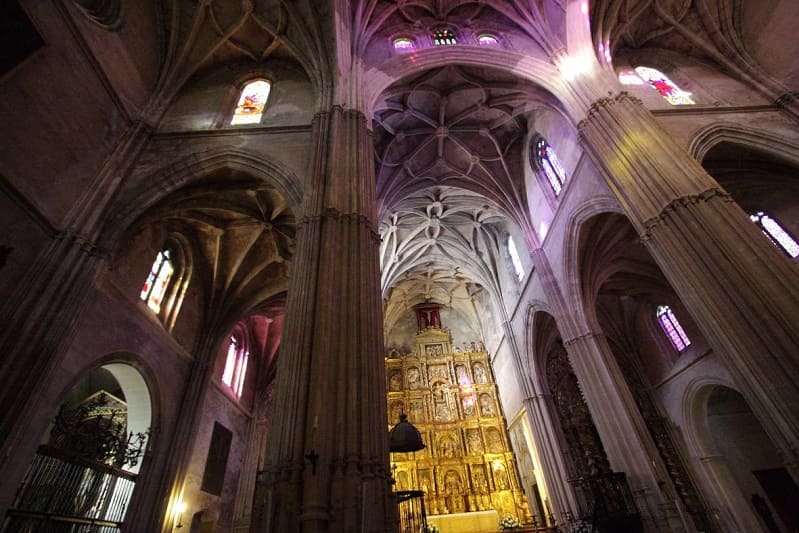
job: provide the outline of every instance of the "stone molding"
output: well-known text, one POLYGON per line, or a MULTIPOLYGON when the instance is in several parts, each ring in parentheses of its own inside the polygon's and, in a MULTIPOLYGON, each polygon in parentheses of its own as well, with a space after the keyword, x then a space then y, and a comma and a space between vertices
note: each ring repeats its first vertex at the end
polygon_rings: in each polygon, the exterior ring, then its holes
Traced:
POLYGON ((687 208, 700 203, 708 203, 714 199, 718 198, 725 202, 733 202, 731 195, 719 187, 715 187, 698 194, 681 196, 672 200, 656 215, 642 222, 647 231, 641 236, 642 242, 648 242, 652 237, 652 231, 656 229, 659 225, 667 223, 678 210, 687 208))
POLYGON ((337 209, 332 207, 326 209, 321 213, 317 215, 306 215, 299 218, 298 225, 298 229, 311 224, 316 224, 322 221, 327 220, 338 222, 353 222, 366 228, 377 243, 381 240, 379 233, 369 216, 361 213, 354 212, 344 213, 337 209))

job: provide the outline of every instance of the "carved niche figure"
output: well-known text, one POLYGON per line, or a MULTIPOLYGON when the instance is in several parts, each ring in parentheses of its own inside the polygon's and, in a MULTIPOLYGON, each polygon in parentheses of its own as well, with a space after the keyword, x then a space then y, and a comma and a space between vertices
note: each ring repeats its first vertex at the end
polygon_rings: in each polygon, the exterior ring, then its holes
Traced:
POLYGON ((429 471, 420 471, 419 476, 421 490, 427 493, 435 489, 432 485, 429 471))
POLYGON ((429 344, 425 346, 425 355, 443 355, 443 345, 439 344, 429 344))
POLYGON ((408 479, 408 474, 404 471, 399 471, 397 479, 397 489, 404 489, 410 486, 408 479))
POLYGON ((440 456, 447 458, 452 458, 458 455, 459 449, 456 440, 452 434, 444 434, 439 442, 439 452, 440 456))
POLYGON ((474 489, 478 492, 484 492, 487 488, 487 484, 484 472, 482 466, 476 466, 472 473, 472 480, 474 489))
POLYGON ((461 365, 456 366, 456 371, 457 381, 459 385, 470 385, 471 381, 466 371, 466 367, 461 365))
POLYGON ((473 369, 476 383, 483 384, 488 382, 486 371, 484 365, 481 363, 475 363, 473 369))
POLYGON ((496 464, 494 468, 494 475, 495 485, 498 490, 509 490, 508 478, 504 465, 496 464))
POLYGON ((483 449, 482 443, 480 437, 479 430, 475 429, 469 429, 466 431, 467 435, 467 440, 469 452, 473 454, 477 454, 482 453, 483 449))
POLYGON ((494 453, 501 453, 503 450, 502 439, 499 432, 496 428, 488 428, 486 431, 486 438, 489 450, 494 453))
POLYGON ((452 415, 451 411, 449 407, 444 401, 440 403, 436 403, 435 410, 435 417, 436 421, 444 422, 448 422, 452 419, 452 415))
POLYGON ((430 382, 432 383, 436 380, 441 380, 448 384, 449 382, 449 374, 446 365, 435 365, 428 368, 430 382))
POLYGON ((404 404, 401 400, 396 400, 391 403, 391 424, 397 423, 401 414, 404 412, 404 404))
POLYGON ((423 403, 420 399, 419 401, 412 401, 410 404, 410 419, 415 423, 420 423, 425 421, 424 407, 423 403))
POLYGON ((392 372, 389 379, 389 391, 402 391, 402 384, 403 380, 401 371, 397 370, 392 372))
POLYGON ((415 390, 421 387, 420 376, 420 370, 416 367, 412 367, 407 370, 408 389, 415 390))
POLYGON ((489 395, 484 393, 480 395, 480 399, 481 411, 482 416, 487 417, 495 416, 495 412, 494 408, 493 401, 489 395))
POLYGON ((473 395, 469 395, 462 398, 463 411, 465 417, 470 418, 474 417, 476 413, 475 408, 475 398, 473 395))
POLYGON ((460 476, 457 471, 453 470, 449 470, 446 475, 444 479, 444 487, 445 491, 449 494, 456 494, 460 492, 461 484, 461 480, 460 476))

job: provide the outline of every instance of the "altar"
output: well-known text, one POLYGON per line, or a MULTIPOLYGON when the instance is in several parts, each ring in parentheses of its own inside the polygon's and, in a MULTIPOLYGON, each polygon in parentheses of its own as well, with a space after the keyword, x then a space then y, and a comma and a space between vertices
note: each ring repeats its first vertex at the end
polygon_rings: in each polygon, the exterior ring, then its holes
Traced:
POLYGON ((480 533, 496 531, 499 529, 499 522, 500 518, 497 510, 482 511, 428 516, 427 519, 428 524, 433 524, 437 526, 441 533, 480 533))

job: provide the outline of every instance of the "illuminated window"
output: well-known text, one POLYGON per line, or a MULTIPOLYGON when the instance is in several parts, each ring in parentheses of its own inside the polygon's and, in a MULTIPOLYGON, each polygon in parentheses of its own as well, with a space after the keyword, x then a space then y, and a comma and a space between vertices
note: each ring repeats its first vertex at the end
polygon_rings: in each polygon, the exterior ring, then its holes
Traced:
POLYGON ((249 352, 239 345, 239 341, 235 337, 231 337, 227 352, 225 368, 222 377, 222 382, 229 387, 233 391, 237 398, 241 397, 243 390, 249 356, 249 352))
POLYGON ((149 308, 156 313, 160 313, 169 284, 175 269, 170 250, 164 249, 158 253, 145 282, 142 287, 140 295, 141 300, 146 302, 149 308))
POLYGON ((533 155, 532 160, 534 161, 536 169, 543 172, 553 191, 556 197, 559 195, 566 180, 566 174, 551 146, 543 138, 539 137, 533 144, 533 155))
POLYGON ((635 72, 652 87, 656 90, 672 105, 691 105, 695 103, 690 97, 690 93, 683 91, 667 77, 659 71, 648 67, 640 66, 635 68, 635 72))
POLYGON ((659 306, 656 311, 656 315, 658 322, 670 341, 676 351, 681 352, 687 348, 692 343, 684 331, 676 317, 669 306, 659 306))
POLYGON ((498 40, 496 36, 491 34, 485 33, 480 35, 479 35, 477 39, 479 44, 485 46, 494 46, 498 44, 498 40))
POLYGON ((512 237, 508 236, 507 244, 509 253, 517 279, 520 281, 523 279, 525 274, 523 266, 516 247, 512 237))
POLYGON ((452 45, 457 44, 457 40, 454 32, 447 28, 440 28, 433 31, 432 37, 434 44, 438 46, 445 45, 452 45))
POLYGON ((750 219, 758 225, 762 231, 774 244, 791 258, 795 258, 799 257, 799 245, 793 237, 775 220, 763 212, 760 212, 750 215, 750 219))
POLYGON ((394 39, 393 44, 394 49, 398 51, 405 51, 410 50, 414 48, 414 40, 408 37, 401 37, 394 39))
POLYGON ((259 123, 261 119, 270 90, 270 83, 264 80, 258 80, 249 83, 243 88, 237 106, 230 124, 234 125, 259 123))

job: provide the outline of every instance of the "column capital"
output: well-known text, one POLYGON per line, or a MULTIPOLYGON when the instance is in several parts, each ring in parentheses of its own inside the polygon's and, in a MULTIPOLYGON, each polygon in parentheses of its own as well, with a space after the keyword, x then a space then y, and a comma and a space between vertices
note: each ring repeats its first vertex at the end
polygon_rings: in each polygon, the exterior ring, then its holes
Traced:
POLYGON ((715 199, 719 199, 724 202, 735 202, 730 194, 719 186, 715 187, 711 187, 700 193, 681 196, 675 198, 665 205, 659 213, 643 221, 645 233, 641 235, 641 239, 645 242, 651 238, 651 232, 660 225, 666 223, 675 216, 676 212, 701 203, 707 203, 715 199))

